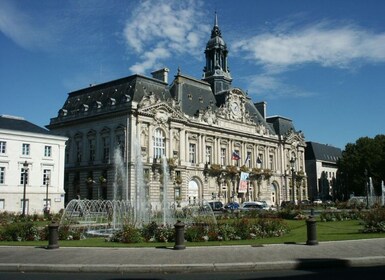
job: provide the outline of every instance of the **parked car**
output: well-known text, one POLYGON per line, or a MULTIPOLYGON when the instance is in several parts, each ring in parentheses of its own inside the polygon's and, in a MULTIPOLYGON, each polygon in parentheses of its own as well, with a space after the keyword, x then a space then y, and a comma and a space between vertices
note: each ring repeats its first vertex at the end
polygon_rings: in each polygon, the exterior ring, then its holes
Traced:
POLYGON ((223 203, 219 201, 211 201, 213 202, 209 202, 209 204, 212 210, 215 211, 223 211, 224 209, 223 203))
POLYGON ((241 211, 260 210, 266 210, 265 206, 261 203, 255 202, 246 202, 242 204, 242 206, 238 209, 241 211))
POLYGON ((322 204, 322 200, 320 199, 315 199, 313 202, 313 204, 318 205, 322 204))
POLYGON ((239 208, 241 206, 236 202, 231 202, 229 203, 228 203, 223 207, 227 210, 235 210, 239 208))

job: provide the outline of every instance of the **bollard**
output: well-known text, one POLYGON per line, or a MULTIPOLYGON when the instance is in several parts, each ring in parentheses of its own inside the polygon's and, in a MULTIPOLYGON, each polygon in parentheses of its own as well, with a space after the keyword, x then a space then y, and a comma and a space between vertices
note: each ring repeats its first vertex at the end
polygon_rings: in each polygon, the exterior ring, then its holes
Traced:
POLYGON ((184 244, 184 232, 185 224, 182 222, 178 220, 176 224, 174 225, 175 229, 175 242, 174 249, 177 250, 181 250, 186 248, 186 246, 184 244))
POLYGON ((316 224, 316 220, 312 214, 306 221, 307 227, 307 238, 306 245, 318 245, 317 237, 316 224))
POLYGON ((58 241, 58 229, 59 225, 55 221, 51 221, 53 222, 48 226, 49 236, 49 243, 47 247, 47 249, 55 249, 59 248, 58 241))

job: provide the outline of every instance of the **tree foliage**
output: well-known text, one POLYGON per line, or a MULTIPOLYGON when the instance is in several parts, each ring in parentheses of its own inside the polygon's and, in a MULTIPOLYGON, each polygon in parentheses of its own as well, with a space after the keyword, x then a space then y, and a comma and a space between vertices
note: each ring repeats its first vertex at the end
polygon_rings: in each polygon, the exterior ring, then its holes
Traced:
POLYGON ((362 196, 366 195, 366 183, 369 177, 372 177, 374 187, 377 195, 381 195, 381 181, 385 179, 385 135, 378 135, 373 138, 365 137, 359 138, 354 144, 350 143, 346 145, 345 149, 342 153, 342 156, 338 162, 338 181, 343 193, 346 195, 353 193, 357 196, 362 196))

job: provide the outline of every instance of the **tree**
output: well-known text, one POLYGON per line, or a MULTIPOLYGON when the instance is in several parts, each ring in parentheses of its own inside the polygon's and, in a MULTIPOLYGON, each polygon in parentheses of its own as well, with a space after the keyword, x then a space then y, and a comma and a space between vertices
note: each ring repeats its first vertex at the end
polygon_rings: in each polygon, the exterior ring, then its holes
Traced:
POLYGON ((342 153, 342 156, 337 163, 339 180, 337 180, 341 186, 341 191, 347 195, 353 193, 357 196, 362 196, 366 195, 366 186, 368 177, 372 177, 374 187, 377 195, 380 195, 381 180, 385 180, 385 135, 378 135, 373 138, 363 137, 358 139, 355 144, 350 143, 346 145, 345 149, 342 153))

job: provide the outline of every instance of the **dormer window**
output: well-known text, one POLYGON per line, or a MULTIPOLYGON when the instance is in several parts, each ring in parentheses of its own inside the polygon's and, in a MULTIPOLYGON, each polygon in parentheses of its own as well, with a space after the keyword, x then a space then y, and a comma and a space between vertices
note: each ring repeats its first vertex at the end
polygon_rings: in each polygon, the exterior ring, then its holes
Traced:
POLYGON ((59 116, 62 117, 66 116, 68 112, 66 109, 60 109, 59 112, 59 116))
POLYGON ((89 108, 90 107, 86 104, 82 104, 81 109, 82 112, 87 112, 89 108))
POLYGON ((112 98, 109 98, 108 103, 110 106, 114 106, 116 103, 116 99, 112 98))
POLYGON ((127 94, 124 94, 122 98, 122 102, 130 102, 131 100, 131 96, 127 94))
POLYGON ((188 99, 191 100, 192 100, 192 94, 188 94, 188 99))
POLYGON ((102 107, 102 103, 99 101, 95 101, 94 106, 93 107, 97 109, 100 109, 102 107))

